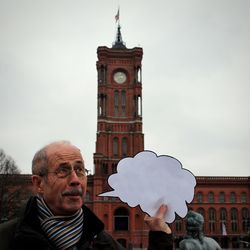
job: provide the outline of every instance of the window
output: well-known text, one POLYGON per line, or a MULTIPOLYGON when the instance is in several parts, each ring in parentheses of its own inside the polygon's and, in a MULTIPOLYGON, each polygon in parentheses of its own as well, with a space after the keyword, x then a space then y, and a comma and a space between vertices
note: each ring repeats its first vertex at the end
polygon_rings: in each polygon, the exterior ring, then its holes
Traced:
POLYGON ((249 216, 249 212, 247 208, 242 208, 242 228, 243 232, 247 233, 248 231, 248 226, 249 216))
POLYGON ((227 212, 225 208, 221 208, 220 211, 220 227, 222 235, 227 235, 226 226, 227 216, 227 212))
POLYGON ((137 106, 138 104, 137 109, 138 107, 137 112, 138 116, 142 116, 142 103, 141 96, 138 96, 137 99, 137 106))
POLYGON ((200 192, 198 192, 197 195, 197 202, 199 203, 203 203, 203 194, 200 192))
POLYGON ((101 66, 98 70, 98 84, 105 84, 106 82, 106 70, 104 66, 102 64, 101 66))
POLYGON ((203 217, 205 221, 205 210, 202 208, 198 208, 197 211, 197 213, 201 214, 203 217))
POLYGON ((247 203, 247 196, 245 192, 242 192, 241 195, 241 203, 247 203))
POLYGON ((209 192, 208 195, 208 203, 214 203, 214 193, 213 192, 209 192))
POLYGON ((236 208, 232 208, 231 211, 231 228, 232 232, 237 232, 238 230, 238 226, 237 222, 238 218, 238 212, 236 208))
POLYGON ((231 192, 230 195, 230 203, 236 203, 236 194, 233 192, 231 192))
POLYGON ((124 116, 126 113, 126 92, 124 91, 122 91, 122 115, 124 116))
POLYGON ((127 142, 127 138, 124 137, 122 140, 122 155, 123 157, 127 156, 128 147, 127 142))
POLYGON ((116 231, 128 231, 129 229, 129 214, 127 209, 123 208, 119 208, 115 210, 114 215, 114 227, 116 231))
POLYGON ((225 193, 224 192, 220 192, 219 195, 219 203, 225 203, 225 193))
POLYGON ((137 71, 136 79, 137 77, 136 82, 139 82, 140 84, 141 80, 141 70, 138 66, 137 71))
POLYGON ((113 140, 113 156, 116 157, 118 156, 118 149, 119 141, 117 137, 116 136, 113 140))
POLYGON ((116 91, 114 93, 114 115, 117 116, 119 115, 119 93, 120 92, 116 91))
POLYGON ((214 233, 215 231, 216 214, 216 212, 214 208, 209 208, 208 213, 209 219, 208 223, 209 221, 209 231, 210 233, 214 233))
POLYGON ((106 115, 106 110, 107 96, 103 94, 100 94, 98 97, 98 114, 99 116, 106 115))

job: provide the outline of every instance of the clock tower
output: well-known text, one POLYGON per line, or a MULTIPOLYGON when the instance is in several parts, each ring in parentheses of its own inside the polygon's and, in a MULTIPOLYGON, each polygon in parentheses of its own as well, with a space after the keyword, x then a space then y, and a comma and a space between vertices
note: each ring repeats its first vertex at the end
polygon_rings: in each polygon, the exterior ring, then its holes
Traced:
POLYGON ((142 48, 137 47, 130 49, 126 48, 125 44, 122 40, 120 24, 118 25, 116 39, 111 48, 103 46, 97 48, 98 61, 96 65, 98 78, 97 124, 96 145, 96 150, 94 157, 95 175, 102 177, 106 177, 115 172, 118 161, 124 157, 133 156, 144 149, 144 136, 142 130, 142 88, 141 65, 142 57, 143 53, 142 48))
POLYGON ((111 48, 104 46, 98 47, 97 52, 98 59, 96 64, 97 72, 97 122, 96 145, 94 156, 94 172, 93 179, 89 178, 88 183, 94 188, 90 195, 93 199, 89 205, 91 208, 104 223, 107 231, 124 246, 126 247, 135 242, 139 245, 147 245, 147 233, 144 227, 144 215, 138 207, 131 208, 117 198, 103 197, 97 195, 110 190, 107 179, 111 174, 116 173, 117 164, 122 158, 131 157, 144 150, 144 135, 142 131, 142 80, 141 65, 143 52, 141 47, 135 47, 131 49, 127 48, 122 39, 120 23, 118 24, 116 38, 111 48))

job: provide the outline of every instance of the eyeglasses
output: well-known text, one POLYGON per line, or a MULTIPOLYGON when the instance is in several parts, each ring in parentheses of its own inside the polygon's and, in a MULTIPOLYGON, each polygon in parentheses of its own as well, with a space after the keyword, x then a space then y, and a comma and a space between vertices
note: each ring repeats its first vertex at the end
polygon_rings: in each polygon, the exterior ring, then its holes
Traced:
POLYGON ((81 165, 77 165, 72 168, 71 167, 71 166, 67 164, 63 164, 63 166, 59 166, 59 168, 54 171, 49 171, 46 173, 54 173, 59 178, 65 178, 71 174, 73 170, 74 172, 75 170, 76 175, 80 178, 87 176, 88 172, 88 171, 85 167, 81 165))

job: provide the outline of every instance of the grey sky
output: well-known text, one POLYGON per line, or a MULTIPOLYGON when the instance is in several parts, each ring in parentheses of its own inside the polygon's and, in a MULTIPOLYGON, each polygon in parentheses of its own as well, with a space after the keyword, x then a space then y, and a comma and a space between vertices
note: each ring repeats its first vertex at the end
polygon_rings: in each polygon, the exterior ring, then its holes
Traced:
POLYGON ((46 143, 60 139, 66 139, 80 147, 86 159, 87 168, 93 168, 92 160, 95 149, 96 127, 97 118, 96 109, 97 84, 96 75, 97 46, 111 46, 115 38, 116 25, 114 17, 119 3, 123 39, 128 47, 142 46, 144 51, 143 64, 143 116, 145 139, 145 148, 160 154, 170 155, 181 161, 184 167, 190 170, 196 175, 250 175, 249 167, 250 155, 250 116, 249 112, 250 102, 250 72, 249 68, 250 48, 250 1, 246 0, 178 0, 157 0, 153 1, 133 0, 98 0, 0 0, 0 148, 13 157, 23 173, 30 173, 31 161, 35 152, 46 143))

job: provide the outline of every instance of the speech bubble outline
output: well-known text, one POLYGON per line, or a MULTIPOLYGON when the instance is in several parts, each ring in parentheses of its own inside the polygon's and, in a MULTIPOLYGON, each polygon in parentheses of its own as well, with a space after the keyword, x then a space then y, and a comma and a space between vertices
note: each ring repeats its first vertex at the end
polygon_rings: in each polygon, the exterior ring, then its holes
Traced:
POLYGON ((108 182, 113 191, 106 192, 98 195, 98 196, 119 197, 121 201, 126 203, 131 207, 136 207, 138 204, 144 213, 145 212, 151 216, 154 216, 161 204, 167 204, 168 210, 164 220, 169 223, 173 222, 175 218, 175 213, 184 218, 188 212, 187 203, 189 203, 193 200, 194 194, 194 188, 196 185, 196 180, 193 174, 182 166, 181 162, 172 156, 164 155, 157 156, 157 154, 149 150, 138 152, 134 157, 127 157, 120 160, 117 166, 117 173, 113 174, 108 178, 108 182))

